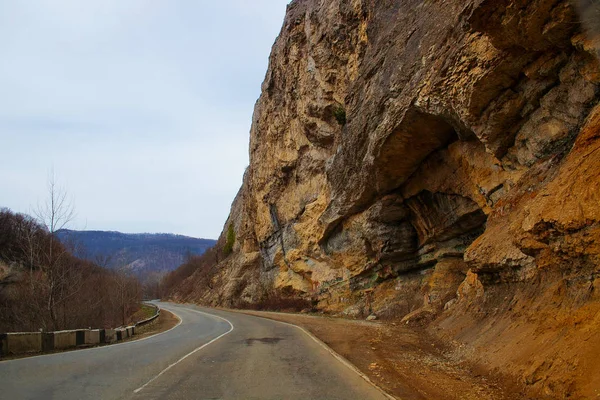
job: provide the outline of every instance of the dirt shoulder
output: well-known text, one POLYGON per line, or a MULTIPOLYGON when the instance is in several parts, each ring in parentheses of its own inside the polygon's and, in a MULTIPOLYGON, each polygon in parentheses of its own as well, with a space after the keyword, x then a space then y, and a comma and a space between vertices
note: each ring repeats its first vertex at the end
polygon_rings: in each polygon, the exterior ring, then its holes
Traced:
POLYGON ((348 360, 380 387, 394 396, 403 400, 424 399, 471 399, 475 400, 490 399, 510 399, 519 396, 519 390, 513 387, 499 376, 485 376, 467 363, 457 358, 458 349, 450 349, 432 338, 425 332, 392 323, 375 321, 371 322, 298 314, 252 311, 238 311, 248 314, 290 323, 303 327, 329 346, 336 352, 348 360))

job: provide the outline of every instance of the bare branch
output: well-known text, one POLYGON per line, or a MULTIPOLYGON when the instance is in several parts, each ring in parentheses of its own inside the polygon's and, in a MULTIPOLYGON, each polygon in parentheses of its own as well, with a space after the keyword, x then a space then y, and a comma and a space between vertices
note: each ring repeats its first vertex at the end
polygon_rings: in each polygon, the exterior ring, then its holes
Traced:
POLYGON ((52 234, 56 233, 57 231, 65 228, 68 224, 72 222, 75 217, 75 211, 71 200, 68 198, 66 190, 57 183, 53 169, 48 175, 47 192, 47 196, 46 200, 38 205, 34 213, 40 223, 52 234))

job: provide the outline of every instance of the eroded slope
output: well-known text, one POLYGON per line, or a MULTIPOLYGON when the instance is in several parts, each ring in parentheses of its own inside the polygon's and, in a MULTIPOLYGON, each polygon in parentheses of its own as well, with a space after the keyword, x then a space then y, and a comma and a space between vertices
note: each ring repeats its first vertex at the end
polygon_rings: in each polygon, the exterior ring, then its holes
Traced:
MULTIPOLYGON (((344 1, 297 0, 290 3, 282 31, 274 46, 261 97, 256 106, 251 133, 250 165, 226 226, 234 225, 236 237, 233 254, 220 259, 207 287, 200 287, 186 299, 227 306, 256 302, 274 294, 310 298, 323 310, 358 317, 371 313, 429 327, 441 337, 468 344, 466 355, 491 369, 505 369, 541 396, 559 397, 568 395, 591 396, 600 390, 600 371, 593 361, 598 353, 600 175, 599 36, 594 26, 600 19, 599 3, 587 0, 578 10, 568 1, 553 0, 387 1, 362 0, 344 1)), ((191 276, 186 283, 205 282, 206 277, 191 276)))

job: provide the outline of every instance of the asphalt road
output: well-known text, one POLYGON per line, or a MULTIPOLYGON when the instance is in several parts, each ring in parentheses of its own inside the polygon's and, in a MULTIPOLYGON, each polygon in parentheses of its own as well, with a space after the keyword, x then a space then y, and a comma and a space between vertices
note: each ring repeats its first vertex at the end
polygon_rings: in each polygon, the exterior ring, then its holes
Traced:
POLYGON ((163 308, 173 312, 181 318, 181 324, 169 331, 146 339, 102 347, 0 362, 0 399, 271 399, 387 399, 384 395, 336 359, 327 351, 298 328, 277 322, 241 314, 166 303, 157 303, 163 308))

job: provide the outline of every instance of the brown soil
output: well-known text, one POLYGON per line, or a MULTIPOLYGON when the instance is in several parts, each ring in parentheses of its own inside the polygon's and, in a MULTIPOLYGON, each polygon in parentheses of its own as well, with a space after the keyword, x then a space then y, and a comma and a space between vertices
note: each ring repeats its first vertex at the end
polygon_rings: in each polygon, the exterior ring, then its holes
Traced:
POLYGON ((395 323, 371 322, 307 315, 252 311, 242 311, 248 314, 291 323, 305 328, 353 364, 379 386, 392 395, 403 400, 430 399, 444 400, 449 399, 472 400, 525 398, 520 388, 508 379, 483 373, 459 358, 460 348, 453 349, 432 338, 424 331, 403 326, 395 323))

